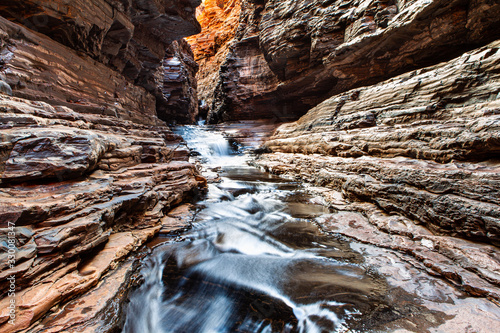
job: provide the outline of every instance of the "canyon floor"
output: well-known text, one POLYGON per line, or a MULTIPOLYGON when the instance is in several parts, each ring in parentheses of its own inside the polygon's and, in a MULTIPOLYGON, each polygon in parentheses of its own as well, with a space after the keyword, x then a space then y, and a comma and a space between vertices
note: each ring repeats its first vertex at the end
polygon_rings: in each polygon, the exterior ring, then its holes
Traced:
POLYGON ((77 0, 3 0, 0 7, 0 332, 105 332, 110 333, 219 332, 495 332, 500 321, 500 2, 490 0, 77 0))

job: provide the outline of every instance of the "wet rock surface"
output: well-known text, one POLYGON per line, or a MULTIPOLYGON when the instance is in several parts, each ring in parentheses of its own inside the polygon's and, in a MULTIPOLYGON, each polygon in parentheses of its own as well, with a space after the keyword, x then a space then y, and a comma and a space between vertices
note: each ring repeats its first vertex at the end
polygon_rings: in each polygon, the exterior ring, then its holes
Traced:
MULTIPOLYGON (((282 178, 243 164, 249 158, 224 149, 224 138, 203 128, 188 127, 179 131, 200 154, 192 158, 202 162, 202 168, 219 174, 219 180, 209 184, 208 195, 195 205, 197 211, 190 230, 181 233, 177 239, 166 238, 143 263, 141 270, 144 282, 131 296, 123 332, 153 331, 282 332, 342 332, 346 331, 367 332, 489 332, 500 316, 498 288, 491 282, 499 277, 495 247, 444 236, 435 236, 427 229, 395 215, 386 214, 374 205, 345 200, 341 193, 326 187, 304 186, 294 178, 296 168, 284 169, 292 157, 301 165, 300 155, 285 154, 276 160, 272 171, 282 170, 287 178, 282 178)), ((185 206, 169 214, 173 216, 187 216, 192 208, 185 206)), ((317 170, 300 170, 313 176, 317 170)))
POLYGON ((130 258, 149 240, 159 233, 170 210, 194 197, 205 188, 206 182, 188 159, 189 151, 185 148, 182 138, 171 131, 167 123, 194 121, 197 110, 195 73, 197 68, 191 50, 185 42, 171 42, 199 31, 200 27, 193 14, 199 1, 4 1, 0 6, 0 293, 0 332, 76 332, 117 329, 120 321, 122 305, 131 287, 136 266, 130 258), (15 324, 10 323, 8 304, 15 299, 15 324), (10 275, 15 277, 15 298, 8 297, 10 275), (8 262, 13 233, 15 241, 15 262, 8 262))
MULTIPOLYGON (((121 261, 160 231, 162 223, 170 209, 202 190, 205 183, 193 165, 187 162, 188 154, 180 138, 166 127, 141 125, 115 118, 76 113, 70 109, 16 98, 0 96, 3 146, 0 197, 0 223, 3 229, 13 225, 18 236, 16 264, 14 268, 2 267, 2 291, 6 291, 5 275, 16 274, 18 313, 15 327, 6 323, 9 314, 4 310, 0 316, 3 331, 11 332, 28 327, 53 307, 70 299, 85 293, 98 284, 106 273, 115 269, 121 261)), ((74 319, 63 323, 58 316, 53 331, 62 331, 77 324, 74 319)), ((2 262, 7 264, 7 252, 2 252, 2 262)), ((7 242, 7 233, 2 232, 2 241, 7 242)), ((106 304, 95 304, 94 312, 106 304)), ((9 298, 5 297, 2 301, 5 309, 9 298)))
POLYGON ((320 187, 325 199, 336 212, 319 223, 326 230, 348 236, 368 244, 393 249, 412 255, 429 274, 439 275, 473 295, 499 299, 498 260, 500 209, 497 198, 500 185, 500 171, 497 158, 499 149, 498 106, 498 41, 446 62, 398 76, 375 85, 354 89, 333 97, 318 105, 297 121, 280 126, 264 147, 270 154, 260 155, 255 163, 270 172, 305 181, 320 187))
MULTIPOLYGON (((368 244, 400 251, 413 256, 420 262, 420 269, 428 270, 430 274, 442 276, 454 284, 476 296, 484 296, 499 299, 498 287, 500 283, 497 246, 450 236, 463 236, 459 218, 453 218, 459 214, 473 214, 478 206, 455 207, 454 211, 439 214, 433 202, 419 202, 415 205, 416 198, 411 197, 411 183, 391 184, 389 179, 378 181, 379 177, 396 172, 411 175, 407 179, 431 179, 440 173, 419 178, 413 173, 416 161, 406 160, 395 161, 380 159, 344 159, 314 155, 288 154, 277 153, 262 156, 256 163, 273 173, 299 180, 305 180, 316 186, 310 190, 314 193, 319 193, 336 213, 323 216, 318 222, 321 227, 329 232, 342 234, 368 244), (393 186, 408 191, 392 197, 398 199, 401 210, 396 208, 398 203, 391 203, 384 194, 393 186), (427 224, 421 219, 430 217, 433 221, 449 217, 450 223, 445 231, 431 224, 427 224), (387 189, 376 193, 372 192, 371 181, 387 189), (420 210, 416 215, 410 215, 415 209, 420 210)), ((489 177, 476 170, 474 170, 478 179, 489 177)), ((422 188, 420 195, 425 198, 426 191, 422 188)), ((481 228, 470 228, 472 233, 481 228)), ((435 201, 447 199, 436 197, 435 201)), ((454 199, 459 195, 449 195, 454 199)), ((476 217, 483 218, 483 214, 476 217)))

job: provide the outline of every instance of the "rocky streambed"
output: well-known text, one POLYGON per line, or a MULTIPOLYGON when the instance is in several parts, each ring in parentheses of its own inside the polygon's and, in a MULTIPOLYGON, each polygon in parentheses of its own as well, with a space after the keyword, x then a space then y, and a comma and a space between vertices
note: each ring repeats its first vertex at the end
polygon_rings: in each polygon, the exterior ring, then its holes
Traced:
MULTIPOLYGON (((192 208, 193 214, 184 214, 184 220, 190 224, 190 230, 160 240, 141 268, 143 283, 130 297, 123 332, 416 332, 490 332, 500 318, 495 288, 476 285, 473 276, 440 251, 456 256, 460 254, 471 263, 485 264, 487 259, 494 260, 494 254, 486 247, 455 239, 434 236, 422 226, 407 227, 406 234, 402 232, 405 221, 386 218, 376 208, 350 202, 341 193, 293 180, 291 170, 284 179, 248 165, 252 157, 233 152, 222 136, 198 127, 189 127, 181 130, 188 143, 196 154, 203 172, 209 181, 209 193, 192 208), (462 278, 462 285, 452 278, 458 272, 462 278)), ((250 164, 270 165, 271 156, 250 164)))
POLYGON ((332 331, 495 332, 500 298, 500 163, 500 3, 490 0, 265 0, 103 0, 81 1, 4 0, 0 6, 0 332, 107 332, 332 331), (219 134, 200 127, 185 127, 174 133, 173 124, 192 124, 200 117, 224 132, 230 144, 219 134), (259 147, 252 156, 243 154, 242 146, 259 147))

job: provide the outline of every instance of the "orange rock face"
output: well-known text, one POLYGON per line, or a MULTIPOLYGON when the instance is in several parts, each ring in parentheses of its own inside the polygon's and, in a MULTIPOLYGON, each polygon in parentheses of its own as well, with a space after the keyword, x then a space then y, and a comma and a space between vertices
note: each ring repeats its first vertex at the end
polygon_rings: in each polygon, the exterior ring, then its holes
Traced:
POLYGON ((185 38, 191 45, 197 61, 215 56, 221 48, 225 46, 233 37, 238 23, 240 11, 240 0, 206 0, 197 10, 197 18, 202 27, 202 31, 200 34, 185 38))
MULTIPOLYGON (((240 0, 206 0, 197 10, 197 18, 203 28, 200 34, 186 38, 193 50, 194 56, 200 67, 197 76, 199 86, 198 89, 198 96, 202 106, 211 104, 218 79, 217 74, 220 66, 225 59, 228 52, 229 45, 235 34, 239 23, 240 11, 240 0)), ((203 114, 203 107, 199 112, 203 114)))

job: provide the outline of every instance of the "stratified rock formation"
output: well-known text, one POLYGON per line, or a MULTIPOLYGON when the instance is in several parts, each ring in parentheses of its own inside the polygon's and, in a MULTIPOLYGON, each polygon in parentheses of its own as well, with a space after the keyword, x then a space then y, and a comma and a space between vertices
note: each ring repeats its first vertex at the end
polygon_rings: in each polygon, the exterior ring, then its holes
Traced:
POLYGON ((209 112, 209 122, 270 117, 282 120, 300 116, 319 103, 330 97, 353 88, 376 83, 411 70, 424 67, 454 58, 466 51, 496 40, 500 35, 500 24, 498 19, 500 3, 488 0, 452 1, 445 0, 379 1, 364 0, 348 1, 339 0, 335 1, 306 0, 292 1, 273 0, 261 1, 244 0, 241 4, 242 9, 239 26, 216 80, 211 83, 216 86, 209 112))
POLYGON ((167 54, 163 60, 159 80, 158 86, 162 88, 157 90, 155 94, 157 101, 156 106, 158 117, 167 121, 174 121, 184 124, 190 124, 195 123, 198 115, 198 103, 196 74, 198 70, 198 65, 194 60, 192 51, 190 45, 183 39, 178 41, 174 41, 167 50, 167 54))
POLYGON ((156 234, 183 229, 190 207, 180 205, 206 187, 206 181, 188 161, 188 151, 167 124, 195 122, 199 112, 211 123, 252 120, 243 124, 227 123, 218 127, 231 133, 233 140, 252 144, 265 142, 255 163, 271 172, 310 183, 310 190, 323 195, 332 213, 323 216, 320 225, 326 231, 413 256, 412 266, 443 278, 473 295, 500 301, 500 165, 500 3, 490 0, 208 0, 197 10, 200 0, 52 0, 4 0, 0 5, 0 269, 0 332, 113 332, 119 328, 121 303, 134 281, 134 252, 156 234), (12 275, 16 277, 15 322, 10 324, 8 292, 12 275), (200 32, 195 10, 204 30, 186 41, 180 39, 200 32), (8 261, 13 244, 16 249, 15 261, 8 261))
MULTIPOLYGON (((500 41, 500 5, 498 1, 476 0, 319 1, 242 0, 238 28, 223 52, 210 56, 212 78, 204 83, 204 100, 208 101, 208 122, 213 123, 230 122, 219 127, 239 132, 230 135, 242 142, 253 142, 246 126, 255 122, 235 123, 231 121, 266 119, 271 122, 298 121, 282 125, 258 151, 265 152, 255 163, 272 172, 317 185, 336 213, 324 219, 324 228, 362 241, 412 254, 432 274, 438 274, 473 294, 499 299, 500 269, 496 247, 500 245, 500 173, 498 162, 500 154, 500 41), (221 56, 226 57, 215 70, 221 56)), ((203 34, 196 38, 209 44, 193 43, 195 55, 215 44, 203 34)), ((203 29, 213 24, 201 21, 203 29)))
POLYGON ((400 250, 412 254, 423 263, 432 274, 439 274, 473 294, 500 299, 500 280, 497 247, 500 243, 500 169, 497 159, 500 154, 500 41, 496 41, 446 62, 407 73, 375 85, 357 88, 335 96, 318 105, 297 121, 280 126, 265 146, 265 150, 273 152, 262 156, 256 163, 275 173, 283 174, 328 188, 327 197, 338 213, 325 220, 324 227, 368 243, 400 250))
MULTIPOLYGON (((121 118, 152 124, 157 118, 154 111, 156 102, 154 96, 158 95, 159 104, 165 105, 165 97, 157 94, 164 89, 165 74, 161 65, 167 49, 174 40, 199 32, 200 27, 194 16, 194 8, 200 1, 118 1, 106 0, 64 2, 32 0, 28 1, 4 1, 0 7, 0 16, 29 28, 20 30, 16 26, 2 20, 2 71, 4 81, 12 87, 14 96, 71 107, 77 111, 113 115, 118 114, 121 118)), ((173 119, 162 119, 169 122, 173 119)))
POLYGON ((203 28, 200 34, 186 38, 193 48, 195 59, 201 67, 197 74, 198 86, 198 96, 201 106, 200 115, 206 118, 209 107, 212 105, 215 92, 220 79, 219 74, 220 67, 229 53, 229 47, 239 23, 240 11, 240 0, 206 0, 203 5, 198 8, 200 12, 197 18, 203 28))
POLYGON ((500 244, 500 180, 496 163, 485 163, 490 159, 500 156, 500 40, 482 48, 469 52, 449 62, 407 73, 376 85, 348 91, 321 103, 296 122, 280 126, 266 146, 270 151, 277 152, 331 156, 320 177, 324 182, 329 169, 354 176, 335 180, 335 187, 350 196, 373 202, 389 211, 398 212, 429 227, 435 232, 500 244))
POLYGON ((109 314, 120 310, 119 301, 127 292, 134 266, 128 256, 170 223, 169 211, 205 188, 205 181, 188 161, 188 152, 179 136, 171 132, 165 122, 193 122, 197 111, 194 76, 196 69, 189 46, 184 42, 171 42, 200 31, 193 12, 200 1, 32 1, 4 1, 0 6, 0 114, 0 292, 0 332, 30 331, 73 332, 93 331, 90 319, 102 331, 115 329, 119 316, 109 314), (70 312, 44 317, 69 301, 70 312), (10 276, 15 276, 15 298, 8 296, 10 276), (15 299, 15 320, 10 324, 9 303, 15 299), (15 244, 15 260, 9 262, 8 251, 15 244), (29 329, 39 318, 45 322, 37 328, 29 329))

